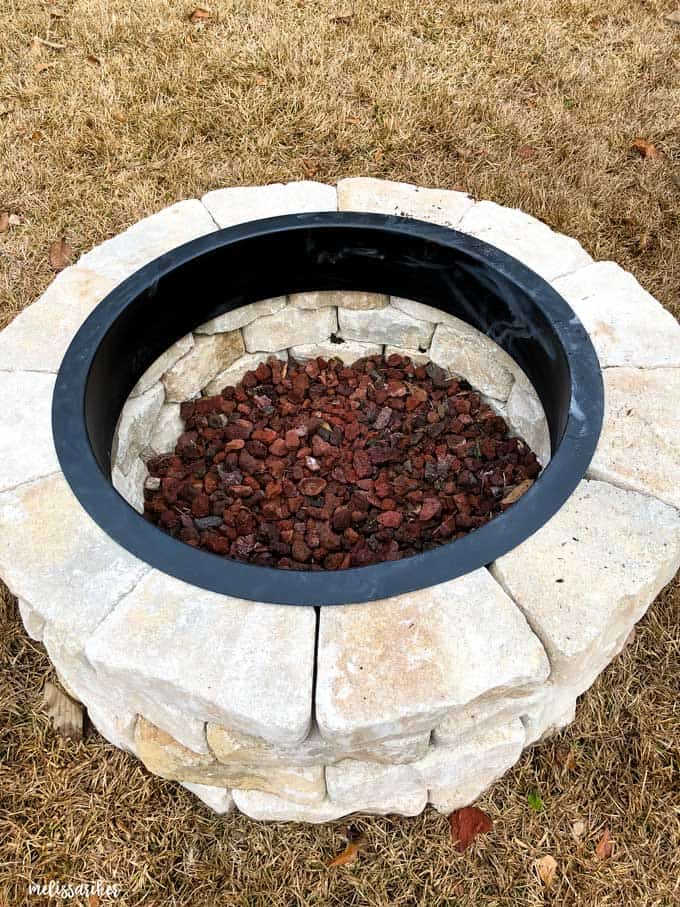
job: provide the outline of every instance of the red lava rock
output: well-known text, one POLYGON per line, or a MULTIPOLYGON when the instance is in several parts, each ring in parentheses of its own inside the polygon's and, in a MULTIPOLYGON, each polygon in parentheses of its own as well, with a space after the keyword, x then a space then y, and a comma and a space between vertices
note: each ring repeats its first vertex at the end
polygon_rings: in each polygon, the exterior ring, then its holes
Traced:
POLYGON ((463 380, 453 379, 433 363, 417 366, 406 356, 396 355, 367 357, 347 367, 338 359, 282 362, 272 357, 247 374, 236 387, 225 387, 220 395, 184 402, 179 409, 186 426, 173 452, 150 458, 147 469, 155 480, 145 488, 145 517, 164 531, 188 544, 227 558, 294 570, 338 570, 404 558, 454 540, 480 527, 517 500, 542 469, 532 451, 520 439, 509 437, 506 424, 463 380))

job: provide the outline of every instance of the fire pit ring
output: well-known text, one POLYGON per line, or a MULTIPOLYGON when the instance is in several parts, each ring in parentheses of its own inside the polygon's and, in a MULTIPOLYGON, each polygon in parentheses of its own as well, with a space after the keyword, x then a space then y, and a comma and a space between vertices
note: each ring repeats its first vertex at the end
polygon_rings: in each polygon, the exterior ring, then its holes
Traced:
POLYGON ((61 468, 83 507, 111 537, 142 560, 193 585, 255 601, 294 605, 344 605, 382 599, 456 578, 492 562, 525 540, 558 510, 583 477, 597 445, 602 420, 603 394, 599 363, 588 334, 566 302, 542 278, 505 253, 476 238, 424 221, 373 214, 337 212, 294 215, 254 221, 201 237, 153 261, 116 288, 87 319, 64 357, 53 396, 53 431, 61 468), (368 291, 412 299, 460 318, 498 343, 529 376, 544 406, 553 446, 551 462, 528 493, 507 512, 463 539, 407 559, 333 573, 288 572, 236 562, 191 549, 145 522, 116 491, 109 481, 113 436, 123 403, 145 370, 170 346, 200 324, 260 299, 318 290, 368 291))

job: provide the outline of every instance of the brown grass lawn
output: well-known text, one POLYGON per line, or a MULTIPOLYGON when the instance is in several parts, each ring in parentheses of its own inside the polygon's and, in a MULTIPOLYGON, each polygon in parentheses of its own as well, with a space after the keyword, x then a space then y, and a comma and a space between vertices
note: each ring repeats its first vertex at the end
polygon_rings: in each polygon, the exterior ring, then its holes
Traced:
MULTIPOLYGON (((188 22, 193 0, 4 0, 0 4, 0 210, 19 216, 0 238, 0 327, 37 296, 53 277, 48 260, 49 243, 64 236, 77 254, 166 204, 221 186, 309 178, 331 181, 346 175, 373 175, 443 187, 462 187, 478 197, 520 207, 579 239, 593 256, 618 260, 671 310, 680 315, 680 28, 664 20, 677 0, 271 0, 200 0, 215 16, 199 25, 188 22), (630 148, 636 136, 652 141, 664 157, 644 160, 630 148)), ((320 827, 257 824, 238 814, 218 819, 176 785, 155 779, 91 730, 81 745, 55 739, 40 708, 40 690, 52 673, 42 647, 27 638, 7 593, 2 606, 0 704, 0 905, 47 903, 26 895, 27 881, 111 881, 122 885, 124 905, 410 905, 462 907, 525 905, 675 905, 680 903, 680 590, 677 584, 663 595, 639 626, 636 639, 581 701, 576 723, 559 737, 535 748, 480 801, 495 821, 495 830, 462 856, 452 850, 445 819, 430 810, 417 819, 356 819, 368 842, 357 864, 329 871, 325 864, 345 846, 340 824, 320 827), (532 865, 547 853, 558 861, 557 881, 546 894, 532 865), (614 839, 613 857, 600 863, 593 850, 606 826, 614 839), (572 747, 576 766, 567 769, 559 759, 563 747, 572 747), (543 812, 533 812, 526 798, 534 790, 543 798, 543 812), (577 820, 586 824, 579 840, 572 833, 577 820)))

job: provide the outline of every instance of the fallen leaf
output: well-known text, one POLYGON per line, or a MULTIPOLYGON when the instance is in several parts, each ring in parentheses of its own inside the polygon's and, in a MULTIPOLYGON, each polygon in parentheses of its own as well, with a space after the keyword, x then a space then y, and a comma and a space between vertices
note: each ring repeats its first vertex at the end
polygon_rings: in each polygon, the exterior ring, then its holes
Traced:
POLYGON ((635 138, 632 143, 632 149, 638 152, 643 159, 659 159, 664 158, 664 154, 657 149, 656 146, 647 140, 642 138, 635 138))
POLYGON ((209 10, 200 7, 196 7, 188 16, 190 22, 195 23, 203 21, 211 20, 213 16, 209 10))
POLYGON ((455 811, 448 817, 451 836, 458 852, 464 852, 478 835, 490 832, 493 827, 492 819, 481 810, 473 806, 469 806, 455 811))
POLYGON ((539 877, 547 889, 550 889, 554 881, 557 868, 557 861, 551 855, 547 855, 535 861, 534 866, 539 877))
POLYGON ((67 267, 72 257, 73 251, 69 244, 63 238, 54 242, 50 245, 49 254, 49 262, 54 271, 60 271, 67 267))
POLYGON ((331 17, 330 22, 333 24, 339 24, 346 25, 351 23, 355 15, 351 13, 346 14, 342 14, 331 17))
POLYGON ((665 20, 675 25, 680 25, 680 9, 665 15, 665 20))
POLYGON ((356 861, 363 842, 364 841, 360 838, 355 841, 350 841, 347 845, 345 849, 328 864, 328 868, 351 864, 356 861))
POLYGON ((586 823, 581 820, 576 820, 572 826, 572 832, 574 836, 577 840, 583 836, 586 830, 586 823))
POLYGON ((501 501, 501 506, 508 506, 516 501, 528 491, 530 487, 534 484, 534 480, 530 479, 525 479, 512 489, 501 501))
POLYGON ((610 833, 608 828, 605 829, 595 849, 596 857, 600 860, 608 859, 612 854, 613 848, 613 844, 610 833))
POLYGON ((8 231, 10 225, 9 220, 9 212, 5 211, 0 213, 0 234, 8 231))
POLYGON ((539 813, 543 810, 543 802, 541 798, 537 792, 530 792, 527 797, 527 801, 530 807, 534 812, 539 813))
POLYGON ((82 739, 83 733, 83 720, 84 714, 82 705, 74 700, 51 682, 47 682, 44 687, 43 698, 47 714, 50 719, 55 730, 63 736, 76 740, 82 739))
POLYGON ((97 907, 101 904, 101 900, 99 896, 95 893, 91 893, 88 898, 88 907, 97 907))
POLYGON ((558 747, 556 754, 557 761, 567 770, 572 772, 576 767, 576 763, 574 751, 572 747, 566 745, 558 747))
POLYGON ((532 146, 528 145, 522 145, 517 148, 516 153, 519 157, 525 160, 532 158, 536 154, 536 150, 532 146))
POLYGON ((91 64, 94 65, 100 65, 101 63, 101 59, 96 56, 92 54, 88 54, 86 57, 86 61, 91 64))

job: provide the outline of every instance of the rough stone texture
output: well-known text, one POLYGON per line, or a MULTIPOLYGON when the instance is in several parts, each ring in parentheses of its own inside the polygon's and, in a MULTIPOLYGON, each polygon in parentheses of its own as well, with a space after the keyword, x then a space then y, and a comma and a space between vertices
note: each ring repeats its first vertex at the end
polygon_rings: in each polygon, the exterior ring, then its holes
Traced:
POLYGON ((310 344, 291 347, 289 352, 292 358, 302 361, 318 357, 329 359, 334 357, 339 358, 346 364, 350 365, 359 359, 374 355, 381 355, 383 349, 381 345, 377 344, 362 343, 354 341, 347 341, 336 343, 329 341, 324 343, 310 344))
POLYGON ((180 403, 165 403, 162 408, 150 434, 149 443, 151 449, 156 455, 173 451, 180 435, 184 430, 184 420, 180 417, 180 403))
POLYGON ((516 366, 515 373, 515 381, 506 402, 504 417, 508 423, 513 433, 517 434, 524 439, 537 456, 542 466, 546 466, 551 459, 551 448, 549 430, 543 407, 539 398, 532 384, 516 366))
POLYGON ((326 781, 329 799, 336 802, 353 802, 362 801, 374 808, 381 809, 385 803, 389 804, 394 791, 398 791, 403 796, 427 799, 426 785, 419 779, 413 765, 386 765, 353 759, 347 759, 326 768, 326 781))
POLYGON ((278 183, 262 186, 228 188, 212 191, 203 196, 202 201, 218 225, 223 228, 245 222, 287 214, 337 210, 336 187, 312 181, 299 181, 285 184, 278 183))
POLYGON ((237 330, 250 323, 258 318, 275 313, 286 306, 286 296, 279 296, 272 298, 258 301, 224 313, 208 321, 193 330, 198 334, 212 334, 237 330))
POLYGON ((162 379, 165 389, 167 402, 182 402, 195 396, 219 374, 239 358, 244 351, 242 334, 239 330, 227 333, 196 337, 192 349, 164 374, 162 379))
POLYGON ((497 726, 510 723, 514 719, 525 716, 531 711, 541 710, 547 684, 543 684, 530 692, 522 695, 481 698, 449 714, 432 731, 432 743, 438 746, 450 747, 459 745, 468 737, 497 726))
POLYGON ((570 687, 548 681, 538 692, 529 710, 521 716, 526 735, 525 747, 555 734, 571 723, 575 719, 576 701, 581 691, 580 687, 570 687))
POLYGON ((192 334, 187 334, 166 350, 146 371, 139 380, 131 392, 130 397, 135 397, 146 392, 161 379, 163 375, 193 347, 194 339, 192 334))
POLYGON ((548 281, 569 273, 593 262, 590 257, 576 240, 563 234, 553 232, 546 224, 519 210, 503 207, 489 201, 482 201, 476 203, 465 215, 459 225, 459 229, 497 247, 516 258, 548 281))
POLYGON ((206 730, 209 747, 220 762, 242 766, 244 770, 253 767, 261 769, 267 766, 284 764, 298 766, 325 765, 349 758, 381 763, 407 763, 423 757, 427 751, 430 736, 427 732, 364 745, 358 749, 337 747, 321 737, 317 729, 313 728, 309 736, 296 747, 285 748, 268 745, 262 739, 237 733, 228 728, 209 723, 206 730))
POLYGON ((443 323, 458 326, 465 323, 460 319, 441 310, 435 307, 412 300, 392 296, 389 303, 395 308, 416 319, 430 322, 434 324, 443 323))
POLYGON ((322 766, 299 768, 281 765, 270 765, 263 771, 253 767, 243 768, 239 766, 220 763, 212 756, 194 752, 140 716, 135 727, 135 748, 139 757, 150 771, 167 779, 194 782, 216 787, 230 788, 236 786, 245 790, 262 790, 304 804, 315 804, 324 800, 326 789, 322 766))
POLYGON ((261 319, 242 328, 246 351, 250 352, 278 350, 296 345, 326 341, 337 329, 337 314, 335 308, 324 308, 313 311, 303 310, 290 306, 274 314, 261 319))
POLYGON ((232 793, 236 805, 241 812, 256 820, 269 821, 285 821, 306 822, 315 824, 333 821, 344 816, 359 812, 369 814, 393 814, 407 816, 413 816, 421 813, 426 804, 426 797, 421 794, 403 794, 398 790, 393 790, 389 799, 378 804, 372 803, 363 797, 353 802, 340 803, 327 799, 317 805, 302 805, 268 794, 257 791, 245 791, 234 789, 232 793))
POLYGON ((119 283, 157 257, 174 248, 217 229, 215 222, 202 204, 196 198, 178 202, 132 225, 129 229, 102 243, 81 257, 78 264, 119 283))
POLYGON ((346 745, 430 729, 448 713, 493 690, 500 695, 514 689, 519 692, 545 680, 550 670, 544 650, 517 608, 484 568, 454 580, 423 590, 364 605, 321 608, 317 665, 316 714, 322 735, 336 744, 346 745))
POLYGON ((221 788, 186 782, 181 782, 181 786, 196 796, 215 813, 220 814, 226 814, 233 810, 234 806, 234 801, 230 792, 221 788))
POLYGON ((355 310, 371 310, 385 307, 389 302, 389 296, 382 294, 357 291, 316 291, 293 294, 289 297, 290 305, 303 309, 316 309, 329 306, 340 306, 346 309, 355 310))
POLYGON ((20 370, 50 372, 57 372, 66 351, 77 331, 96 306, 115 286, 115 281, 83 268, 73 266, 66 269, 57 276, 38 300, 18 314, 14 319, 0 334, 0 371, 20 370))
POLYGON ((554 682, 573 686, 579 692, 585 689, 619 650, 634 623, 640 618, 659 591, 669 582, 680 565, 680 513, 655 499, 599 482, 583 481, 557 514, 531 537, 508 554, 498 559, 492 567, 493 573, 520 607, 547 650, 552 668, 551 678, 554 682))
POLYGON ((27 601, 19 598, 18 603, 20 613, 24 627, 31 638, 41 642, 45 625, 45 621, 30 605, 27 601))
POLYGON ((0 372, 0 492, 55 472, 59 469, 51 428, 51 406, 55 375, 28 372, 0 372))
POLYGON ((375 212, 406 217, 412 217, 451 227, 456 227, 465 213, 473 206, 473 200, 465 193, 456 191, 426 188, 404 183, 368 178, 349 178, 338 181, 338 210, 375 212))
POLYGON ((619 486, 652 495, 680 509, 680 369, 659 369, 645 370, 626 368, 604 369, 605 413, 602 434, 588 472, 589 477, 605 480, 619 486))
POLYGON ((430 356, 434 362, 465 378, 478 390, 483 394, 501 401, 507 400, 514 381, 513 373, 516 365, 510 356, 497 344, 471 326, 459 320, 456 324, 450 323, 438 325, 435 330, 430 349, 430 356))
POLYGON ((427 348, 432 337, 433 327, 432 323, 416 320, 391 306, 382 309, 370 311, 357 311, 338 309, 339 333, 342 339, 412 348, 427 348))
POLYGON ((623 366, 651 368, 666 367, 680 367, 680 325, 662 305, 641 287, 633 275, 612 262, 603 261, 591 264, 555 281, 553 288, 565 298, 585 326, 595 347, 602 367, 623 366))
POLYGON ((148 474, 143 460, 136 456, 127 476, 114 464, 111 474, 111 481, 114 487, 118 492, 137 512, 142 513, 144 508, 144 483, 148 474))
POLYGON ((165 394, 163 385, 157 383, 144 393, 127 401, 123 407, 114 438, 112 460, 121 472, 128 475, 143 449, 149 444, 152 428, 156 421, 163 405, 165 394))
MULTIPOLYGON (((305 738, 310 728, 315 624, 314 608, 295 608, 245 601, 199 589, 153 569, 98 628, 87 644, 87 656, 98 671, 125 692, 138 692, 150 700, 180 705, 187 716, 218 723, 281 745, 295 745, 305 738)), ((140 713, 151 717, 143 707, 140 713)))
POLYGON ((214 378, 203 390, 207 395, 218 395, 225 386, 233 386, 238 383, 247 371, 255 370, 259 364, 266 361, 268 357, 273 355, 282 360, 286 360, 288 356, 288 350, 279 350, 271 352, 262 352, 243 355, 230 366, 214 378))

